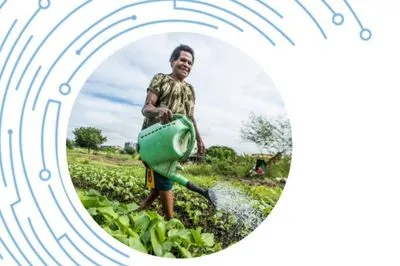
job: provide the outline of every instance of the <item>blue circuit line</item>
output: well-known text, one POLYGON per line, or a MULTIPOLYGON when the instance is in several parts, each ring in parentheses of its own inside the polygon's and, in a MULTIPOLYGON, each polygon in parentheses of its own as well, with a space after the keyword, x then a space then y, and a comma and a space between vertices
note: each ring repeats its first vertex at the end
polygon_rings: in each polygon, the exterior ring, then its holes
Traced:
POLYGON ((87 1, 76 8, 72 11, 59 22, 47 35, 40 44, 36 50, 33 54, 21 75, 21 76, 18 83, 16 87, 16 90, 18 90, 21 82, 26 73, 27 70, 34 58, 38 52, 47 40, 60 25, 71 16, 81 8, 85 5, 92 1, 93 0, 89 0, 87 1))
MULTIPOLYGON (((133 20, 133 16, 128 16, 130 17, 124 18, 115 22, 103 29, 97 33, 91 38, 86 42, 84 43, 82 47, 77 50, 77 54, 80 54, 85 47, 94 39, 102 33, 109 29, 110 28, 118 24, 128 20, 133 20)), ((135 18, 136 20, 136 17, 135 18)))
MULTIPOLYGON (((169 0, 147 0, 149 1, 145 1, 127 5, 120 8, 112 12, 106 16, 100 19, 89 27, 75 38, 63 51, 54 62, 46 74, 39 88, 33 104, 32 110, 35 110, 37 101, 40 94, 43 86, 47 79, 49 75, 57 63, 69 48, 81 37, 87 32, 99 23, 110 16, 126 8, 138 5, 143 4, 154 2, 167 1, 171 1, 169 0)), ((87 2, 91 1, 93 0, 90 0, 87 2)))
POLYGON ((266 7, 281 18, 283 18, 283 16, 273 8, 269 5, 260 0, 255 0, 266 7))
MULTIPOLYGON (((61 241, 64 237, 68 239, 68 236, 64 233, 63 235, 58 238, 57 237, 57 241, 59 244, 63 249, 63 250, 69 254, 69 252, 67 252, 61 243, 61 241)), ((81 266, 78 262, 71 257, 70 257, 73 262, 78 266, 81 266)))
POLYGON ((0 46, 0 52, 1 52, 4 45, 9 36, 15 25, 17 21, 17 20, 16 18, 10 27, 6 35, 3 40, 1 45, 0 46))
POLYGON ((16 61, 16 63, 15 63, 9 78, 8 81, 6 88, 6 94, 7 94, 9 87, 10 84, 15 71, 17 67, 22 56, 26 49, 33 37, 33 35, 31 35, 23 48, 16 61))
POLYGON ((322 1, 330 11, 334 14, 336 14, 336 13, 326 0, 322 0, 322 1))
POLYGON ((62 174, 60 169, 59 160, 58 153, 59 155, 58 148, 58 136, 59 136, 58 132, 59 126, 60 108, 58 108, 56 123, 56 130, 55 134, 56 138, 55 140, 56 154, 56 159, 58 172, 61 179, 61 185, 62 183, 63 190, 70 204, 77 215, 84 225, 100 240, 106 245, 112 249, 125 257, 129 257, 130 256, 120 251, 108 243, 95 232, 86 222, 80 215, 78 211, 76 209, 74 205, 71 201, 70 197, 69 197, 67 192, 62 178, 62 174))
MULTIPOLYGON (((48 185, 49 190, 59 210, 63 216, 66 221, 79 237, 83 239, 85 243, 95 250, 100 254, 109 259, 117 264, 122 265, 124 265, 113 259, 104 254, 100 251, 94 246, 83 236, 78 231, 69 220, 68 218, 62 209, 60 205, 60 204, 55 196, 53 191, 51 187, 51 185, 48 185)), ((99 266, 101 266, 96 262, 94 261, 89 257, 73 244, 77 251, 82 254, 82 255, 93 263, 99 266)))
POLYGON ((38 242, 45 251, 49 257, 51 257, 56 264, 61 266, 61 265, 51 254, 46 248, 43 244, 38 235, 35 229, 34 228, 34 227, 30 218, 31 217, 28 217, 28 221, 31 229, 38 242))
POLYGON ((4 0, 2 4, 0 5, 0 9, 2 9, 5 4, 7 1, 8 0, 4 0))
MULTIPOLYGON (((58 103, 58 108, 56 122, 56 130, 55 134, 56 138, 55 140, 56 154, 56 158, 58 171, 60 178, 62 177, 62 176, 59 164, 58 151, 58 134, 60 111, 61 103, 53 100, 49 100, 49 102, 51 101, 54 103, 58 103)), ((56 203, 66 220, 74 231, 90 246, 95 250, 110 260, 120 265, 125 265, 102 253, 94 247, 88 242, 87 241, 70 222, 60 207, 58 203, 55 198, 56 203)), ((77 215, 90 231, 105 243, 107 246, 112 247, 95 233, 90 226, 89 227, 85 221, 84 221, 75 208, 75 207, 71 201, 66 191, 63 180, 61 179, 61 183, 65 194, 67 197, 70 204, 77 215)), ((129 256, 125 254, 120 251, 118 252, 126 257, 128 257, 129 256)), ((49 184, 49 188, 52 194, 52 190, 49 184)))
MULTIPOLYGON (((16 258, 13 254, 5 244, 3 240, 2 239, 1 237, 0 240, 0 241, 4 247, 5 247, 8 252, 12 257, 16 263, 20 266, 22 266, 21 264, 16 258)), ((1 215, 1 210, 0 213, 1 215)))
MULTIPOLYGON (((35 204, 43 220, 48 228, 54 239, 57 239, 48 222, 41 209, 33 192, 28 176, 25 165, 24 157, 22 147, 23 147, 22 138, 22 129, 24 112, 26 107, 27 100, 31 91, 34 82, 41 68, 41 65, 37 70, 35 75, 28 89, 27 95, 24 101, 22 109, 20 121, 19 136, 19 146, 20 150, 19 155, 20 153, 22 167, 24 174, 25 179, 29 188, 31 194, 35 204)), ((73 261, 73 259, 58 242, 57 242, 66 255, 73 261)))
MULTIPOLYGON (((26 234, 17 217, 14 207, 14 205, 18 204, 20 201, 19 199, 18 202, 16 202, 11 205, 14 218, 17 222, 18 226, 24 237, 24 238, 29 245, 31 249, 32 249, 43 264, 47 266, 48 265, 39 254, 38 252, 33 246, 29 240, 29 239, 26 235, 26 234)), ((15 176, 14 177, 15 179, 15 176)))
POLYGON ((365 29, 364 28, 361 22, 353 9, 347 0, 343 0, 348 7, 351 12, 355 18, 361 28, 361 29, 365 29))
POLYGON ((255 11, 247 6, 235 0, 230 0, 233 2, 239 5, 253 13, 262 19, 270 25, 282 35, 293 45, 295 45, 295 43, 279 28, 273 23, 259 13, 255 11))
POLYGON ((76 250, 77 252, 82 254, 83 256, 89 260, 94 264, 100 266, 99 264, 92 260, 80 250, 70 238, 66 235, 64 235, 64 236, 76 250))
POLYGON ((177 10, 181 10, 185 11, 198 13, 206 15, 222 21, 230 25, 240 31, 243 32, 243 29, 226 20, 212 14, 203 11, 187 8, 183 8, 178 7, 174 8, 177 10))
POLYGON ((213 7, 214 8, 225 12, 243 21, 249 25, 263 36, 273 45, 275 46, 275 42, 262 31, 247 20, 228 10, 212 4, 206 3, 200 1, 192 0, 187 0, 184 2, 190 2, 200 4, 207 6, 213 7))
POLYGON ((12 204, 11 205, 12 210, 14 217, 14 218, 17 222, 17 224, 24 238, 31 248, 42 262, 45 265, 47 265, 38 254, 37 250, 33 247, 25 233, 17 217, 14 207, 21 202, 21 200, 20 196, 16 179, 14 164, 13 156, 12 139, 12 131, 11 129, 8 131, 9 135, 9 147, 10 161, 12 174, 14 182, 14 186, 16 191, 17 197, 17 201, 12 204))
POLYGON ((106 44, 112 40, 129 31, 142 27, 154 24, 163 23, 168 23, 175 22, 179 23, 181 22, 197 24, 210 27, 216 29, 218 29, 218 27, 213 25, 201 22, 188 20, 160 20, 158 21, 153 21, 141 24, 127 29, 115 35, 106 41, 104 42, 85 58, 83 61, 78 67, 72 74, 66 83, 68 84, 73 78, 79 70, 86 62, 89 58, 106 44))
POLYGON ((299 0, 294 0, 309 16, 313 21, 319 29, 324 38, 327 39, 327 37, 325 33, 318 22, 315 18, 307 9, 299 0))
POLYGON ((23 28, 13 45, 10 52, 9 53, 4 64, 3 65, 2 69, 0 73, 0 81, 1 79, 3 74, 9 60, 15 48, 21 37, 29 25, 39 12, 41 10, 39 9, 38 8, 28 21, 23 28))
MULTIPOLYGON (((29 63, 25 69, 23 75, 24 75, 31 61, 43 44, 55 30, 56 28, 62 24, 65 20, 79 9, 85 5, 92 1, 93 0, 88 0, 90 1, 87 1, 67 15, 64 19, 60 21, 46 37, 36 51, 32 57, 29 63)), ((103 239, 97 235, 97 233, 93 231, 91 227, 87 225, 87 224, 78 213, 75 208, 74 209, 74 210, 78 215, 78 216, 83 222, 90 231, 97 236, 99 240, 118 253, 125 257, 129 257, 130 256, 124 253, 112 246, 103 239)), ((88 31, 96 25, 106 18, 119 11, 125 8, 133 6, 140 4, 152 2, 157 2, 157 0, 152 0, 150 1, 146 1, 138 3, 128 5, 124 7, 120 8, 99 20, 86 30, 84 33, 88 31)), ((55 65, 55 63, 54 63, 47 74, 40 88, 39 89, 38 96, 37 94, 33 108, 33 110, 34 110, 37 99, 41 89, 50 72, 55 65)), ((63 53, 64 55, 65 51, 79 38, 76 38, 67 48, 63 53)), ((21 80, 21 78, 19 84, 18 82, 17 91, 21 80)), ((61 57, 61 56, 56 60, 58 61, 61 57)), ((63 186, 64 190, 65 192, 65 186, 64 188, 63 186)), ((35 200, 36 204, 38 203, 35 200)), ((21 116, 21 120, 22 122, 22 118, 21 116)), ((25 175, 26 177, 26 173, 25 171, 25 175)), ((71 202, 72 207, 73 206, 71 202)), ((164 0, 167 1, 169 0, 164 0)))
POLYGON ((88 31, 109 17, 117 13, 122 10, 127 9, 125 8, 132 7, 138 5, 155 2, 169 1, 171 0, 146 0, 148 1, 144 1, 136 3, 126 5, 119 8, 115 10, 107 15, 103 17, 99 20, 90 26, 86 31, 88 31))
MULTIPOLYGON (((64 237, 68 239, 69 240, 68 236, 64 233, 63 235, 58 238, 57 237, 57 241, 61 247, 62 247, 65 252, 66 252, 65 249, 61 243, 60 243, 61 241, 64 237)), ((76 265, 80 266, 81 265, 77 262, 71 257, 70 257, 76 265)))
POLYGON ((47 102, 44 113, 44 115, 42 123, 41 132, 42 132, 41 137, 41 155, 42 159, 43 169, 47 169, 46 166, 46 164, 44 156, 44 130, 45 126, 46 118, 48 112, 49 104, 51 102, 47 102))
POLYGON ((5 227, 11 239, 18 250, 29 265, 33 265, 31 263, 22 251, 21 249, 14 238, 12 233, 11 233, 9 228, 8 227, 6 222, 0 209, 0 219, 2 220, 5 227))
MULTIPOLYGON (((35 12, 28 21, 23 28, 13 45, 3 65, 2 69, 0 73, 0 81, 1 79, 3 74, 6 66, 18 42, 28 26, 31 22, 36 16, 39 13, 40 9, 39 9, 35 11, 35 12)), ((0 111, 0 139, 1 141, 2 129, 2 119, 4 110, 4 106, 7 95, 7 91, 6 89, 3 99, 0 111)), ((5 187, 7 187, 7 184, 5 180, 4 170, 3 168, 1 156, 1 149, 0 152, 0 168, 3 178, 4 183, 5 181, 5 187)), ((13 26, 10 28, 9 33, 11 30, 14 26, 17 20, 15 20, 13 26)), ((8 36, 7 34, 6 39, 8 36)))

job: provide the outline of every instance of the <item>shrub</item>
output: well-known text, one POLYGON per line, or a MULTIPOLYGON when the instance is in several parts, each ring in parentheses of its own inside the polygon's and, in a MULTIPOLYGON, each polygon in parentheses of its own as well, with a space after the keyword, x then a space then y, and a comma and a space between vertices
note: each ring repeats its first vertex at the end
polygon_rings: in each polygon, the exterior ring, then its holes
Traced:
POLYGON ((72 140, 68 139, 66 141, 66 145, 67 149, 72 150, 74 148, 75 144, 76 143, 72 140))
POLYGON ((131 155, 135 155, 136 151, 133 147, 125 147, 124 151, 126 152, 124 153, 131 155))

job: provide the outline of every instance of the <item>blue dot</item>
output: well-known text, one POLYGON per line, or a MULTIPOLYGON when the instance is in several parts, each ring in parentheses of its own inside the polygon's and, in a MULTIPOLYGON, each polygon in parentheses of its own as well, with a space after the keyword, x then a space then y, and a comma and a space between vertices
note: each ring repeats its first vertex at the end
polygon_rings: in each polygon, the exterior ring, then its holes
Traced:
POLYGON ((50 179, 51 175, 50 171, 46 169, 43 169, 41 170, 39 175, 42 180, 44 181, 48 181, 50 179))
POLYGON ((342 25, 344 21, 344 16, 342 14, 338 13, 336 13, 332 18, 332 22, 336 25, 342 25))
POLYGON ((10 128, 8 131, 8 135, 9 133, 11 135, 13 132, 12 128, 11 130, 10 128))
POLYGON ((81 51, 80 50, 76 50, 76 54, 79 55, 81 54, 81 51))
POLYGON ((42 9, 47 9, 50 5, 50 1, 48 0, 39 0, 39 7, 42 9))
POLYGON ((372 36, 372 32, 368 29, 364 29, 366 28, 362 29, 360 33, 360 37, 361 39, 366 41, 370 39, 372 36))
POLYGON ((71 92, 71 88, 69 84, 65 83, 61 84, 59 88, 59 92, 63 95, 67 95, 71 92))
POLYGON ((130 18, 133 20, 136 20, 137 19, 136 15, 134 15, 130 18))

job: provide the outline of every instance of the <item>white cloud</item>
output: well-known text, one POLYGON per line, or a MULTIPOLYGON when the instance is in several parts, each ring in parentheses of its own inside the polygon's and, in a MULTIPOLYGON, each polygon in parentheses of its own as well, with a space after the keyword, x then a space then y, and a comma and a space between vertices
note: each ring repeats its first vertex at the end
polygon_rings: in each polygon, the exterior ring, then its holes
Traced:
POLYGON ((246 121, 250 112, 254 112, 269 117, 274 117, 285 114, 284 106, 279 93, 266 73, 249 57, 235 48, 219 40, 206 36, 188 33, 170 33, 146 38, 127 46, 109 57, 93 74, 86 83, 78 98, 71 115, 68 137, 72 138, 72 130, 79 126, 97 126, 108 138, 107 144, 122 146, 125 141, 135 141, 142 125, 143 117, 141 113, 141 106, 143 105, 147 87, 153 75, 159 72, 170 73, 169 58, 170 54, 175 47, 180 44, 187 44, 193 47, 195 51, 195 64, 187 81, 195 87, 196 93, 196 109, 195 116, 202 136, 206 146, 217 145, 224 145, 232 147, 238 152, 258 153, 259 149, 254 144, 245 142, 240 137, 240 129, 242 121, 246 121))

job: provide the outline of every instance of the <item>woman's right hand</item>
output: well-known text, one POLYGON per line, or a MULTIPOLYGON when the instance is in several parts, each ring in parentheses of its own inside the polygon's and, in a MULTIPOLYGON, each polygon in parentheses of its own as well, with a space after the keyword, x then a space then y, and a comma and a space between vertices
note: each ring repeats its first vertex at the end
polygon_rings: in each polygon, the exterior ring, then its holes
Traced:
POLYGON ((158 116, 159 121, 160 119, 161 124, 165 124, 171 122, 173 118, 173 115, 171 110, 165 107, 159 107, 157 108, 158 116))

